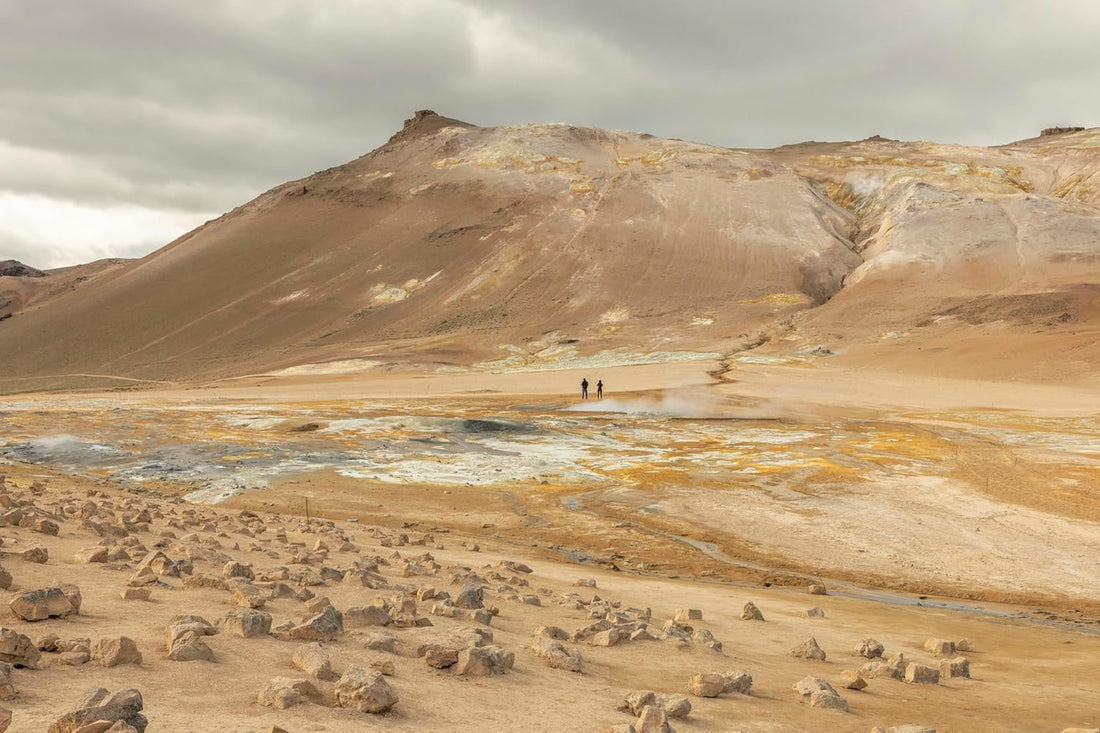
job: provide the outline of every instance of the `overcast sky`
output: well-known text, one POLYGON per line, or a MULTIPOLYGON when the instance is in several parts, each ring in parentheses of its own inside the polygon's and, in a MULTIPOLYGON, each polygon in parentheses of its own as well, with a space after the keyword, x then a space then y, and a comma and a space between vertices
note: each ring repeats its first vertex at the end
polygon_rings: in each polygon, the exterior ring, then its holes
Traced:
POLYGON ((1100 6, 1096 0, 752 0, 553 0, 524 2, 500 0, 79 0, 0 0, 0 257, 49 268, 108 256, 140 256, 275 185, 357 157, 384 142, 414 110, 423 108, 482 125, 555 122, 633 130, 733 147, 767 147, 810 139, 857 139, 873 135, 991 145, 1032 136, 1044 127, 1059 124, 1100 125, 1100 6))

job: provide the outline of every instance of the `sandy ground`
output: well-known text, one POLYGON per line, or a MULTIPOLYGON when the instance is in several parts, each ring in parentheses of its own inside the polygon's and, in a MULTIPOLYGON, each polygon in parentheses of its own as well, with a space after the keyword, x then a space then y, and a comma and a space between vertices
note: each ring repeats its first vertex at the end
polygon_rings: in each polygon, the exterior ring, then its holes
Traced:
MULTIPOLYGON (((1094 395, 1086 388, 1035 387, 928 378, 923 380, 813 366, 741 365, 718 381, 714 362, 590 371, 526 372, 494 375, 266 377, 189 390, 26 396, 5 401, 1 471, 18 493, 35 480, 46 481, 42 504, 94 487, 115 500, 155 501, 166 515, 137 536, 150 547, 179 505, 171 497, 230 497, 210 517, 252 509, 312 547, 323 519, 336 521, 365 556, 393 552, 377 545, 380 536, 432 534, 424 547, 398 548, 403 555, 430 551, 440 564, 477 567, 506 558, 530 563, 541 608, 501 599, 493 641, 518 655, 514 671, 501 677, 464 679, 430 669, 410 651, 417 630, 402 630, 394 684, 402 702, 382 719, 311 704, 279 712, 253 704, 267 678, 288 672, 294 642, 212 637, 218 663, 178 663, 164 659, 164 628, 175 613, 221 616, 233 601, 224 591, 159 588, 152 603, 124 602, 117 597, 132 569, 70 564, 71 552, 100 540, 70 520, 57 539, 10 526, 1 533, 15 589, 76 581, 86 598, 82 615, 32 624, 8 619, 4 625, 29 633, 91 638, 126 632, 146 654, 142 667, 17 669, 14 730, 40 730, 91 684, 142 688, 153 730, 341 730, 363 726, 402 730, 603 730, 631 719, 614 707, 631 688, 683 693, 693 672, 744 669, 754 677, 753 695, 700 699, 678 730, 860 730, 917 721, 944 730, 1054 730, 1096 724, 1099 594, 1093 563, 1100 549, 1100 498, 1094 488, 1100 450, 1094 395), (724 653, 668 640, 599 648, 581 644, 587 666, 583 676, 547 668, 526 650, 535 626, 552 623, 572 631, 590 619, 554 600, 578 577, 596 577, 600 596, 652 611, 656 629, 680 607, 699 607, 724 653), (851 648, 866 635, 916 661, 934 661, 921 647, 927 636, 973 640, 972 679, 947 679, 929 686, 873 679, 865 692, 841 690, 852 710, 842 714, 804 706, 789 686, 809 673, 831 680, 860 665, 851 648), (573 391, 581 376, 604 379, 610 391, 603 405, 581 405, 573 391), (825 663, 795 660, 785 652, 812 634, 829 654, 825 663), (34 543, 51 549, 47 565, 22 562, 17 553, 34 543), (742 603, 756 601, 769 621, 755 625, 738 619, 742 603), (806 596, 809 579, 825 579, 830 596, 806 596), (815 604, 826 612, 819 620, 801 615, 815 604), (308 500, 313 526, 301 521, 308 500)), ((450 588, 446 573, 411 580, 388 569, 388 588, 374 592, 331 583, 316 590, 342 609, 391 595, 403 583, 450 588)), ((289 566, 287 552, 224 530, 208 533, 230 556, 260 567, 289 566)), ((374 659, 350 633, 330 646, 337 668, 374 659)), ((268 602, 276 621, 304 613, 300 602, 286 597, 268 602)), ((329 565, 347 567, 355 557, 333 552, 329 565)), ((217 574, 219 566, 196 564, 196 572, 217 574)), ((459 622, 431 617, 443 629, 459 622)))

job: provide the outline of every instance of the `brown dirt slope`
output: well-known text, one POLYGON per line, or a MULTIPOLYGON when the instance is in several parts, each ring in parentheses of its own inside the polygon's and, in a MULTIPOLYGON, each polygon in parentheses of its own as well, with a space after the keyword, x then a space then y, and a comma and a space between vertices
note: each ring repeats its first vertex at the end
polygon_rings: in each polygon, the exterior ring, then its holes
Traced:
POLYGON ((1078 130, 991 149, 873 139, 852 143, 810 143, 766 151, 733 150, 639 134, 559 125, 479 127, 422 111, 386 144, 357 160, 275 188, 92 287, 81 288, 0 325, 0 390, 47 386, 56 375, 112 375, 139 379, 200 380, 266 372, 303 364, 352 360, 399 369, 496 363, 502 366, 563 365, 566 357, 625 363, 646 352, 732 353, 766 342, 756 354, 777 359, 830 350, 852 365, 873 364, 925 373, 1036 380, 1091 377, 1096 359, 1096 283, 1100 270, 1099 130, 1078 130))

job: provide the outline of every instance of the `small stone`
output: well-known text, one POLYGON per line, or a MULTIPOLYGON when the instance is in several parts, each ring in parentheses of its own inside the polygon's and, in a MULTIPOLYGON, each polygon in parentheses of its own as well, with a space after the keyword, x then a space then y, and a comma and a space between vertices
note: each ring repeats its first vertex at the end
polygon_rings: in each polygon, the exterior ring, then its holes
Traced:
POLYGON ((335 698, 338 706, 370 713, 383 713, 389 711, 398 701, 398 696, 380 673, 353 666, 348 669, 335 685, 335 698))
POLYGON ((808 659, 822 661, 826 661, 826 654, 817 643, 815 638, 811 637, 810 639, 794 648, 789 653, 790 656, 797 658, 808 659))
POLYGON ((676 612, 674 619, 677 623, 688 623, 691 621, 703 620, 703 614, 701 609, 681 609, 676 612))
POLYGON ((108 561, 109 548, 102 546, 95 546, 81 549, 73 555, 73 561, 80 564, 105 563, 108 561))
POLYGON ((905 670, 905 682, 924 684, 938 684, 940 675, 939 669, 916 663, 909 663, 905 670))
POLYGON ((725 691, 726 683, 726 679, 723 675, 716 673, 701 673, 692 676, 689 682, 689 694, 699 697, 713 698, 717 697, 725 691))
POLYGON ((333 680, 340 677, 333 672, 331 659, 328 653, 318 644, 307 644, 297 648, 292 658, 292 666, 312 677, 323 680, 333 680))
POLYGON ((753 602, 750 601, 745 603, 741 615, 741 620, 752 621, 763 621, 765 620, 762 613, 753 602))
POLYGON ((514 654, 493 646, 467 648, 459 652, 457 661, 452 670, 455 675, 476 676, 503 675, 514 666, 514 654))
POLYGON ((824 691, 817 691, 810 695, 809 702, 811 707, 815 707, 845 711, 849 709, 848 702, 837 694, 824 691))
POLYGON ((39 564, 43 564, 47 562, 49 557, 49 554, 46 548, 39 546, 35 546, 21 553, 22 559, 26 561, 39 564))
POLYGON ((244 638, 254 638, 267 636, 271 633, 272 617, 270 613, 254 609, 235 608, 227 612, 221 621, 221 626, 226 629, 233 635, 244 638))
POLYGON ((19 618, 26 621, 38 621, 50 618, 68 616, 75 612, 72 603, 60 587, 24 591, 13 596, 9 603, 10 610, 19 618))
POLYGON ((389 660, 375 660, 370 663, 371 669, 385 676, 391 676, 395 675, 395 667, 393 662, 389 660))
POLYGON ((814 607, 805 611, 805 616, 809 618, 822 618, 825 616, 825 612, 819 607, 814 607))
POLYGON ((593 646, 600 646, 607 647, 616 645, 622 640, 622 634, 617 628, 610 628, 592 635, 587 642, 593 646))
POLYGON ((638 717, 634 724, 634 730, 638 733, 674 733, 668 722, 668 717, 667 713, 664 709, 657 706, 646 706, 638 717))
POLYGON ((140 665, 142 661, 142 655, 133 639, 125 636, 100 639, 93 648, 91 657, 104 667, 112 667, 124 664, 131 664, 140 665))
POLYGON ((842 687, 854 690, 862 690, 866 688, 868 683, 857 671, 851 670, 844 670, 842 673, 842 687))
POLYGON ((277 677, 271 679, 266 687, 258 694, 257 703, 263 706, 284 709, 300 704, 307 697, 319 697, 319 692, 313 684, 307 679, 283 677, 277 677))
POLYGON ((925 650, 937 656, 951 656, 955 654, 956 650, 954 642, 948 640, 933 638, 928 638, 923 646, 925 650))
POLYGON ((827 595, 827 590, 824 584, 810 584, 807 589, 809 594, 816 595, 827 595))
POLYGON ((882 644, 876 640, 871 638, 865 638, 856 646, 855 650, 858 655, 870 659, 880 658, 884 652, 884 648, 882 644))
POLYGON ((152 593, 152 589, 148 588, 140 588, 128 587, 123 589, 120 595, 123 600, 134 601, 146 601, 150 600, 152 593))
POLYGON ((939 671, 942 678, 970 678, 969 661, 966 657, 956 657, 954 658, 941 660, 939 664, 939 671))

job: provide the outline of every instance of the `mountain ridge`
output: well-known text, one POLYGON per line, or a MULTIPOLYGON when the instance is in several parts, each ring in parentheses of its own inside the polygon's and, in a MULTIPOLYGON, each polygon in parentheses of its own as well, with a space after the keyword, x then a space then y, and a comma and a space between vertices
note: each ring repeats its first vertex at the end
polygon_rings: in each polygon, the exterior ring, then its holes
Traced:
POLYGON ((480 127, 421 110, 383 145, 353 161, 281 184, 97 283, 9 320, 0 328, 0 347, 21 342, 21 354, 0 359, 8 378, 36 379, 52 373, 95 372, 144 379, 199 381, 351 359, 397 369, 548 367, 576 359, 629 362, 657 352, 670 359, 741 352, 749 345, 766 358, 784 359, 815 348, 843 355, 883 350, 882 334, 940 318, 922 335, 889 337, 888 351, 923 350, 942 326, 987 330, 949 313, 959 299, 1068 292, 1074 329, 1093 328, 1092 290, 1076 287, 1097 278, 1100 131, 1076 129, 991 148, 903 142, 877 137, 843 143, 805 143, 768 150, 739 150, 566 124, 480 127), (60 333, 47 344, 36 342, 33 333, 60 333))

